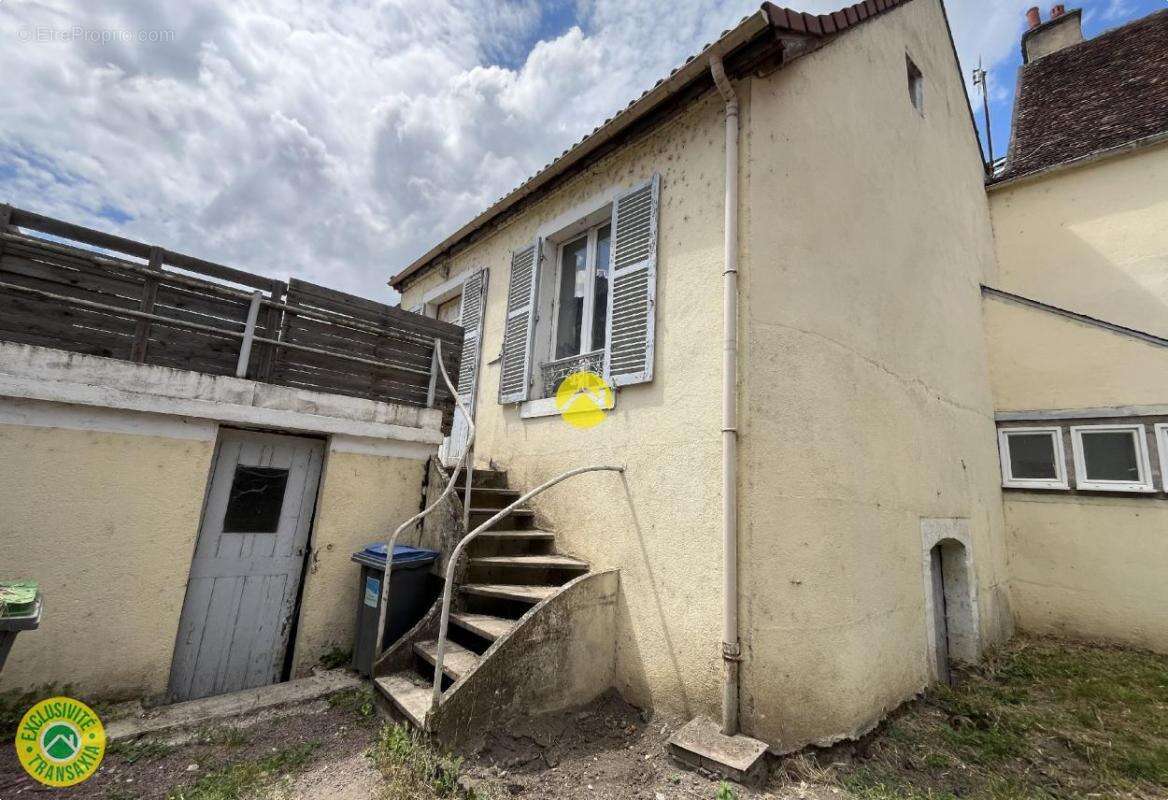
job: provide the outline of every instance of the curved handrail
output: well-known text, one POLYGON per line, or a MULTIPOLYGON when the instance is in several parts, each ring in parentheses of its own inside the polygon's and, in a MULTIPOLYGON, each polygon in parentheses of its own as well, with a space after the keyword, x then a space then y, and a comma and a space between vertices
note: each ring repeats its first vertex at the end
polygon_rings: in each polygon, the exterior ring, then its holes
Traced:
MULTIPOLYGON (((374 652, 374 665, 383 653, 384 637, 394 548, 400 534, 427 516, 446 499, 454 487, 464 463, 470 458, 476 430, 474 422, 468 410, 461 401, 442 361, 441 354, 441 340, 434 339, 434 359, 447 387, 454 399, 457 409, 462 412, 467 421, 468 431, 466 446, 453 471, 445 489, 435 502, 400 525, 389 537, 386 547, 386 561, 383 571, 374 652)), ((469 506, 472 477, 472 467, 468 467, 465 504, 469 506)), ((464 513, 463 523, 464 529, 468 526, 468 514, 464 513)))
POLYGON ((441 617, 434 664, 434 678, 432 700, 432 710, 436 710, 440 702, 445 650, 447 639, 454 574, 458 560, 471 541, 524 502, 568 478, 584 473, 596 471, 608 471, 625 472, 625 466, 598 465, 572 469, 538 486, 520 497, 469 533, 461 540, 452 553, 448 562, 443 597, 441 617))

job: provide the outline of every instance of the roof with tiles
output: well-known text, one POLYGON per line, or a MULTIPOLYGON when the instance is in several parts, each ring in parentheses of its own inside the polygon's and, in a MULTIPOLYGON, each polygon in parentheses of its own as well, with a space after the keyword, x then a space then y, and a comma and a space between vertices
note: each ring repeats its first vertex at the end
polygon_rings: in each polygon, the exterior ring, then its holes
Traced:
POLYGON ((835 36, 897 6, 905 5, 913 0, 865 0, 828 14, 810 14, 764 2, 758 13, 742 18, 735 28, 724 30, 716 41, 709 43, 632 101, 564 151, 540 170, 449 237, 391 278, 390 285, 399 290, 406 279, 421 271, 522 201, 530 199, 550 180, 569 170, 581 168, 579 164, 567 164, 572 157, 587 149, 594 141, 635 114, 650 111, 652 106, 662 104, 682 87, 670 92, 658 91, 666 84, 693 67, 695 61, 715 51, 726 53, 722 46, 753 25, 783 35, 801 36, 822 39, 835 36))
POLYGON ((998 176, 998 182, 1030 174, 1163 134, 1168 135, 1168 10, 1163 10, 1085 41, 1044 56, 1020 68, 1011 143, 1005 170, 998 176))

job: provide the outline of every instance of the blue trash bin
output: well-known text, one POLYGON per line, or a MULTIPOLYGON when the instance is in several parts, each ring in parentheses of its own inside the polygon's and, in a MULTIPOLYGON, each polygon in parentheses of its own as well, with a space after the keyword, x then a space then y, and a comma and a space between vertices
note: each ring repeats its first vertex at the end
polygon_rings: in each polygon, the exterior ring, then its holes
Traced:
MULTIPOLYGON (((440 581, 430 573, 431 567, 439 556, 439 552, 395 544, 390 589, 390 594, 383 646, 388 647, 417 624, 439 595, 440 581)), ((369 675, 372 671, 382 578, 385 564, 386 546, 384 542, 374 542, 352 555, 351 560, 361 566, 352 667, 362 675, 369 675)))

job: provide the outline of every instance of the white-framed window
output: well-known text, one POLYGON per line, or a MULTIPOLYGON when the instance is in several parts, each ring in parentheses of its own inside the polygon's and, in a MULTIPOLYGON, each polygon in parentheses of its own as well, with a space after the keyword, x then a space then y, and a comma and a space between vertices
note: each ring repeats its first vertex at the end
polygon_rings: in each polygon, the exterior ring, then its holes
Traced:
POLYGON ((611 223, 606 221, 559 245, 555 261, 557 277, 554 299, 554 342, 553 359, 557 360, 605 349, 611 245, 611 223))
POLYGON ((1145 428, 1144 424, 1104 424, 1097 425, 1071 426, 1071 432, 1077 489, 1087 491, 1154 492, 1145 428))
POLYGON ((1062 433, 1060 427, 1008 427, 999 429, 999 447, 1004 487, 1038 489, 1068 489, 1062 433))

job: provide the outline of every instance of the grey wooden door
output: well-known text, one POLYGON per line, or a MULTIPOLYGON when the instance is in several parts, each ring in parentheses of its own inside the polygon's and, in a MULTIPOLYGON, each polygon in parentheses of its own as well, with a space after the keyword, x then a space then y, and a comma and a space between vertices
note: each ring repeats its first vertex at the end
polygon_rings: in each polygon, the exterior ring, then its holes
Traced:
POLYGON ((319 440, 265 433, 225 430, 220 434, 182 612, 170 678, 170 699, 181 701, 273 683, 281 679, 306 552, 325 445, 319 440))

